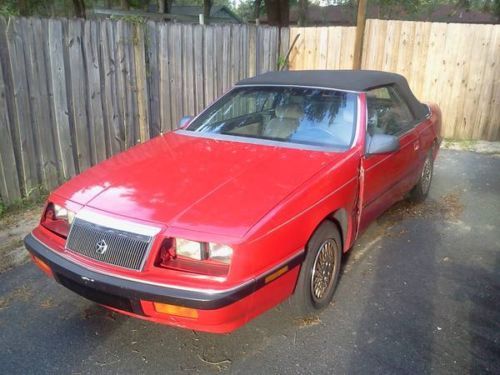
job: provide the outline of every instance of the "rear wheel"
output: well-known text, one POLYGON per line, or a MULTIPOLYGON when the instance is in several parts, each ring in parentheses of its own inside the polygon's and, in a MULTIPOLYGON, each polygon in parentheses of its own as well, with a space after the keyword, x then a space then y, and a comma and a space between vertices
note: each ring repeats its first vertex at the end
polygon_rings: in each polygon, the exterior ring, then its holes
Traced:
POLYGON ((309 241, 307 248, 307 254, 301 268, 295 292, 291 299, 292 306, 295 313, 302 316, 311 314, 327 306, 330 302, 333 296, 340 272, 341 250, 341 238, 336 225, 330 222, 324 222, 317 229, 309 241))
POLYGON ((427 156, 424 162, 420 177, 417 183, 410 193, 410 199, 415 202, 421 202, 425 200, 429 192, 432 180, 433 172, 433 160, 434 162, 432 151, 430 151, 427 156))

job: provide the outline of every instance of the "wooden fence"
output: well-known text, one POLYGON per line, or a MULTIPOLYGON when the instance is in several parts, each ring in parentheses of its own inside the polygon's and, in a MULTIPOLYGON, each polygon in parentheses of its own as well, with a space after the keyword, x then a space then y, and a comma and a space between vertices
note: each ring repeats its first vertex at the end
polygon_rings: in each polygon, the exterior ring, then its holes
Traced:
POLYGON ((147 22, 60 20, 13 18, 7 20, 0 18, 0 177, 0 196, 5 205, 42 187, 50 189, 98 162, 137 143, 172 129, 184 115, 195 114, 232 86, 235 81, 276 68, 280 45, 285 51, 288 47, 288 31, 275 28, 240 25, 205 26, 185 24, 147 22))
MULTIPOLYGON (((500 140, 500 25, 476 25, 399 21, 367 20, 364 37, 362 68, 398 72, 408 78, 411 87, 419 99, 438 103, 443 111, 443 132, 445 137, 460 139, 479 139, 495 141, 500 140)), ((303 43, 298 42, 291 54, 290 69, 312 69, 351 68, 353 59, 355 27, 290 28, 290 41, 299 32, 303 43)))
MULTIPOLYGON (((286 28, 258 27, 246 25, 222 25, 208 26, 155 22, 140 23, 106 20, 95 21, 11 18, 7 20, 0 18, 0 200, 6 205, 42 187, 50 189, 98 162, 137 143, 172 129, 183 115, 195 114, 232 86, 237 80, 276 68, 296 36, 300 34, 290 54, 289 69, 350 69, 353 63, 355 27, 286 28)), ((362 68, 395 71, 405 75, 419 98, 437 102, 443 109, 445 137, 500 140, 500 63, 500 25, 466 25, 368 20, 364 37, 362 68)))

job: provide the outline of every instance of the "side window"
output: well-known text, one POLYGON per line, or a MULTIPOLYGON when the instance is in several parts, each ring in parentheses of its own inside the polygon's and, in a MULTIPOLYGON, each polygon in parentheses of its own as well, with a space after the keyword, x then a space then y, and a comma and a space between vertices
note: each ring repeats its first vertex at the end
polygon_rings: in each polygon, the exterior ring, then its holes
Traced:
POLYGON ((395 135, 404 131, 410 128, 414 122, 414 117, 406 103, 394 87, 390 86, 386 86, 371 90, 367 92, 368 122, 368 132, 371 134, 382 134, 395 135))

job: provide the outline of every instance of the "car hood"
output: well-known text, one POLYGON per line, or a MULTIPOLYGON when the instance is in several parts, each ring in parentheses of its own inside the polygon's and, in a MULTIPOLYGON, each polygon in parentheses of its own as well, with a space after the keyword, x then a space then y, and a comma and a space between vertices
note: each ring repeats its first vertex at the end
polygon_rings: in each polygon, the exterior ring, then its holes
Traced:
POLYGON ((341 160, 343 154, 234 141, 220 140, 173 132, 156 138, 113 157, 89 169, 60 187, 55 194, 80 204, 113 214, 161 224, 167 226, 235 237, 241 237, 268 212, 288 195, 326 166, 341 160))

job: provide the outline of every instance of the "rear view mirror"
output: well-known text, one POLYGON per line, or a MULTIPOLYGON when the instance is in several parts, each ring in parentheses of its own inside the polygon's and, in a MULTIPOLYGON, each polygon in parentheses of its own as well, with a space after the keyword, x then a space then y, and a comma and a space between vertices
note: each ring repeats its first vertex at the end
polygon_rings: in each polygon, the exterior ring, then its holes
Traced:
POLYGON ((371 155, 372 154, 381 154, 394 152, 399 150, 399 138, 395 136, 391 135, 383 134, 375 134, 367 137, 367 154, 371 155))
POLYGON ((178 127, 179 129, 183 129, 187 127, 193 118, 193 116, 183 116, 179 122, 178 127))

